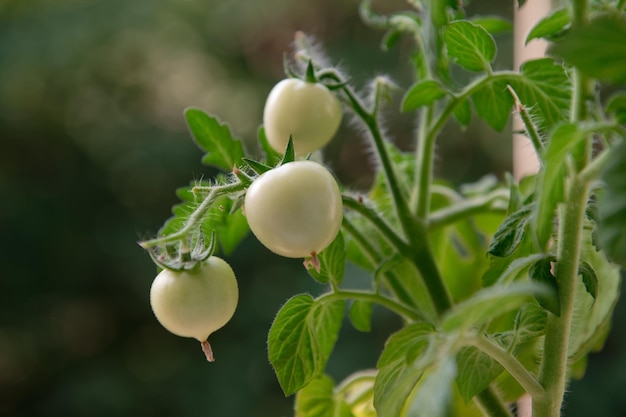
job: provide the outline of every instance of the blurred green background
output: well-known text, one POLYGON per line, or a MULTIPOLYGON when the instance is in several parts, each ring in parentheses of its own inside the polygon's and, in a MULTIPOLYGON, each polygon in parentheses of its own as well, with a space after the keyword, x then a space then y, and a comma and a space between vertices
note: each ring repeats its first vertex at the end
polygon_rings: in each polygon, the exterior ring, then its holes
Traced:
MULTIPOLYGON (((388 74, 403 87, 410 85, 407 42, 385 54, 378 46, 382 34, 366 27, 358 17, 356 0, 133 0, 0 0, 0 355, 0 416, 242 416, 291 416, 293 399, 283 397, 266 356, 266 336, 274 315, 287 298, 301 291, 320 292, 297 261, 277 257, 249 236, 237 250, 226 257, 239 278, 241 301, 232 322, 212 337, 217 362, 207 364, 196 341, 174 337, 159 326, 150 310, 148 294, 156 269, 135 241, 155 234, 177 200, 173 190, 195 179, 216 174, 199 163, 201 155, 186 131, 181 111, 188 106, 198 106, 224 119, 255 153, 255 132, 260 122, 265 95, 282 76, 282 54, 289 49, 296 29, 312 34, 326 49, 332 61, 341 65, 360 89, 375 75, 388 74)), ((592 356, 588 376, 571 386, 565 416, 626 416, 626 354, 626 309, 621 301, 612 333, 603 352, 592 356)), ((456 183, 475 180, 489 171, 501 174, 511 168, 509 131, 499 135, 480 124, 472 124, 466 132, 448 127, 438 149, 437 175, 456 183)), ((387 336, 400 326, 396 319, 377 309, 373 332, 364 335, 345 325, 328 370, 338 381, 355 370, 373 366, 387 336)), ((347 120, 326 153, 329 164, 346 184, 364 190, 371 180, 370 159, 355 128, 347 120)), ((398 96, 389 108, 388 132, 400 146, 408 150, 414 129, 413 115, 397 115, 398 96)), ((473 1, 468 13, 512 15, 514 2, 473 1)), ((499 68, 511 67, 511 35, 499 36, 499 68)), ((405 8, 404 1, 375 1, 377 11, 405 8)), ((364 277, 353 267, 348 278, 357 286, 364 277)))

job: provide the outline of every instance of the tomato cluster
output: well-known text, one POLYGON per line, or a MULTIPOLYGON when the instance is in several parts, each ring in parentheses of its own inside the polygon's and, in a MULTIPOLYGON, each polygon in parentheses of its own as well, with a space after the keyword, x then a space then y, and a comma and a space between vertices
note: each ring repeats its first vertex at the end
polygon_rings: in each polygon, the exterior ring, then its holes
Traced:
MULTIPOLYGON (((250 229, 263 245, 279 255, 294 258, 314 258, 333 241, 339 232, 343 217, 342 199, 337 183, 329 171, 319 163, 307 160, 284 161, 280 165, 261 174, 251 183, 245 195, 244 208, 250 229)), ((213 362, 213 354, 207 339, 212 333, 225 325, 233 316, 238 302, 238 287, 234 272, 224 260, 210 255, 189 270, 176 271, 165 265, 152 284, 150 295, 152 309, 159 322, 173 334, 197 339, 201 344, 208 360, 213 362)), ((305 155, 326 145, 335 134, 341 122, 342 114, 338 99, 322 84, 296 79, 287 79, 278 83, 270 93, 264 111, 264 122, 268 143, 282 153, 291 139, 295 156, 305 155)))

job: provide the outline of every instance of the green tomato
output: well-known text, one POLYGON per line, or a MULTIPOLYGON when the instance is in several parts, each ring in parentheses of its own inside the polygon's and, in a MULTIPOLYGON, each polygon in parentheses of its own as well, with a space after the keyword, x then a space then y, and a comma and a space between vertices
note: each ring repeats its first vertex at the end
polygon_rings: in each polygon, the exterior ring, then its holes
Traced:
POLYGON ((337 183, 328 170, 316 162, 304 160, 287 163, 264 173, 255 179, 247 191, 244 202, 245 214, 251 230, 261 243, 276 254, 291 258, 303 258, 317 255, 332 242, 338 233, 342 222, 343 214, 342 198, 337 183))
POLYGON ((322 84, 309 82, 294 78, 289 78, 281 81, 272 89, 265 103, 263 118, 265 132, 269 145, 279 153, 283 153, 291 135, 296 155, 302 156, 320 149, 330 141, 339 127, 342 117, 341 105, 335 95, 322 84))
POLYGON ((201 342, 208 360, 213 362, 213 354, 207 340, 210 334, 224 326, 233 317, 238 301, 238 285, 232 268, 221 258, 211 256, 201 264, 197 270, 185 271, 174 271, 166 269, 160 272, 152 283, 150 294, 151 306, 158 321, 169 331, 178 336, 194 338, 201 342))

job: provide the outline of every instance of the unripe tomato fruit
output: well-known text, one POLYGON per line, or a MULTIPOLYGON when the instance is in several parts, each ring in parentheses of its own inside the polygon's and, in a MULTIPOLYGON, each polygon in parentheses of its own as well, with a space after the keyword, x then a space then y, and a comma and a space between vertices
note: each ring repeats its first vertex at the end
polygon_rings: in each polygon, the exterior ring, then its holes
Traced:
POLYGON ((283 153, 291 135, 296 155, 302 156, 320 149, 330 141, 336 132, 341 122, 342 116, 342 110, 339 101, 333 93, 322 84, 309 82, 294 78, 281 80, 271 91, 264 106, 263 122, 266 136, 269 144, 279 153, 283 153))
POLYGON ((251 230, 261 243, 276 254, 291 258, 302 258, 318 254, 332 242, 338 233, 342 222, 343 210, 341 195, 336 181, 327 169, 313 161, 305 160, 290 162, 264 173, 255 179, 247 191, 244 202, 245 214, 251 230))
POLYGON ((176 335, 184 337, 191 337, 200 341, 209 361, 214 360, 207 340, 210 334, 224 326, 234 314, 238 300, 238 285, 232 268, 221 258, 211 256, 201 264, 197 270, 185 271, 174 271, 166 269, 160 272, 152 283, 150 294, 151 305, 156 318, 167 330, 176 335))

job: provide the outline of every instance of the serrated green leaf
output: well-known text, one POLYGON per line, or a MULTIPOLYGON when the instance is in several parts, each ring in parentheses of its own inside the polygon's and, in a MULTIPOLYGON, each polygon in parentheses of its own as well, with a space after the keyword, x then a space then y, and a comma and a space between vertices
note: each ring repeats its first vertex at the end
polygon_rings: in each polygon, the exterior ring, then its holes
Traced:
POLYGON ((349 311, 349 317, 354 327, 358 330, 362 332, 369 332, 371 329, 371 319, 373 306, 373 302, 362 300, 355 300, 352 304, 349 311))
POLYGON ((486 253, 499 257, 507 257, 511 255, 523 240, 532 211, 532 206, 525 206, 508 216, 502 223, 495 233, 488 249, 486 253))
POLYGON ((526 37, 525 44, 528 44, 531 40, 539 38, 544 38, 549 40, 553 40, 565 30, 571 24, 571 17, 568 10, 565 8, 561 8, 555 10, 549 15, 542 19, 534 26, 526 37))
POLYGON ((489 15, 487 16, 473 16, 470 20, 475 24, 481 26, 486 30, 493 35, 510 32, 513 30, 513 25, 511 21, 502 17, 493 15, 489 15))
POLYGON ((337 397, 334 392, 334 382, 327 374, 312 380, 310 383, 297 393, 295 401, 295 417, 353 417, 349 407, 342 399, 337 397))
POLYGON ((331 283, 337 287, 342 283, 345 271, 346 255, 346 249, 344 243, 343 234, 340 232, 330 245, 321 252, 318 256, 320 264, 320 271, 318 272, 313 268, 309 268, 308 273, 320 283, 331 283))
POLYGON ((314 299, 308 295, 297 295, 290 299, 279 311, 270 329, 268 337, 268 349, 270 362, 273 366, 282 389, 286 395, 291 395, 308 384, 315 376, 321 360, 321 352, 318 341, 309 323, 308 318, 314 306, 314 299))
POLYGON ((429 355, 425 355, 431 342, 436 329, 430 323, 422 322, 410 325, 393 334, 386 343, 385 348, 379 359, 377 366, 379 370, 374 387, 374 404, 379 417, 396 417, 400 415, 405 403, 424 372, 434 358, 429 355))
POLYGON ((598 227, 598 240, 600 245, 612 261, 626 267, 626 225, 626 141, 611 150, 611 155, 602 176, 605 185, 605 189, 598 199, 598 212, 599 216, 598 227))
POLYGON ((587 25, 572 30, 559 42, 552 48, 552 53, 561 57, 587 75, 594 78, 618 84, 626 84, 626 41, 626 17, 622 14, 604 15, 594 19, 587 25))
POLYGON ((579 273, 582 277, 582 280, 586 290, 594 299, 597 297, 598 285, 598 279, 596 274, 592 266, 586 262, 582 262, 579 268, 579 273))
POLYGON ((336 341, 345 309, 345 300, 329 301, 323 300, 314 300, 310 295, 302 294, 293 297, 282 307, 271 326, 268 338, 268 350, 270 362, 273 366, 282 389, 286 395, 291 395, 305 386, 315 377, 321 375, 336 341))
POLYGON ((569 114, 570 94, 571 85, 569 77, 564 67, 550 58, 543 58, 525 62, 520 69, 521 76, 513 77, 510 83, 524 105, 534 118, 536 124, 540 131, 545 131, 567 119, 569 114))
POLYGON ((551 288, 557 296, 555 298, 554 294, 548 294, 547 296, 543 294, 537 294, 536 298, 540 305, 553 314, 560 317, 560 300, 558 296, 559 288, 558 283, 552 272, 552 263, 555 259, 550 257, 541 260, 532 265, 529 269, 529 275, 532 281, 543 284, 551 288))
POLYGON ((414 84, 405 94, 402 101, 401 108, 403 112, 407 112, 415 110, 423 106, 429 105, 443 97, 445 97, 448 93, 447 91, 437 80, 427 79, 414 84))
POLYGON ((507 88, 507 84, 511 86, 519 96, 520 100, 531 114, 539 130, 543 132, 555 125, 566 120, 569 109, 570 89, 570 82, 563 66, 556 64, 550 57, 526 62, 522 66, 519 74, 507 72, 497 73, 489 77, 488 81, 471 96, 477 113, 482 118, 493 128, 498 131, 502 131, 510 118, 511 110, 514 100, 507 88))
POLYGON ((471 328, 475 326, 479 326, 507 312, 515 310, 528 301, 529 296, 550 297, 555 295, 544 285, 532 282, 516 282, 511 284, 494 286, 482 289, 469 298, 451 308, 443 317, 441 326, 444 331, 453 331, 471 328))
POLYGON ((319 353, 319 361, 317 365, 317 373, 321 375, 333 350, 341 328, 346 308, 346 304, 345 300, 340 300, 328 301, 322 298, 315 301, 315 303, 307 319, 310 327, 313 331, 318 341, 319 353))
POLYGON ((184 113, 187 125, 195 141, 206 153, 202 159, 202 163, 219 168, 226 171, 230 171, 235 166, 239 164, 241 159, 244 155, 243 145, 241 141, 233 137, 228 126, 222 123, 215 117, 209 115, 202 110, 197 108, 187 108, 184 113))
POLYGON ((566 174, 567 157, 578 144, 585 138, 585 134, 577 125, 568 123, 559 126, 550 136, 546 150, 543 157, 544 169, 540 172, 536 191, 537 195, 536 199, 537 203, 532 223, 538 242, 543 249, 553 233, 553 224, 556 207, 564 199, 564 178, 566 174))
POLYGON ((477 394, 485 389, 503 372, 504 368, 496 361, 473 346, 469 346, 461 349, 456 358, 458 371, 456 379, 457 386, 463 399, 468 402, 477 394))
POLYGON ((472 101, 477 114, 493 128, 497 131, 502 131, 505 127, 510 117, 512 107, 514 102, 513 98, 506 90, 507 86, 515 75, 508 77, 493 78, 481 88, 472 95, 472 101))
POLYGON ((487 71, 496 54, 496 45, 492 36, 483 27, 470 22, 461 20, 452 22, 445 27, 443 39, 446 44, 449 56, 453 58, 460 66, 471 71, 487 71))

